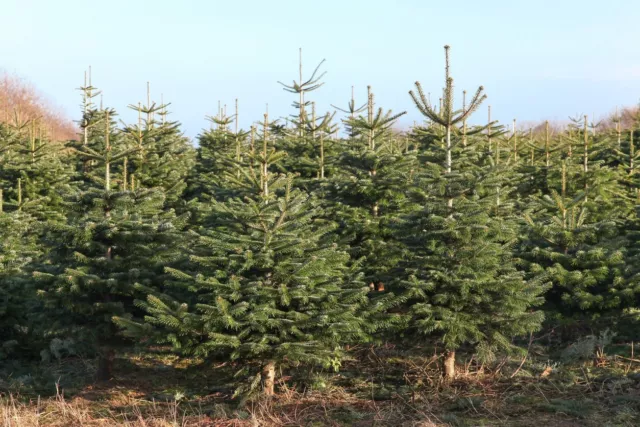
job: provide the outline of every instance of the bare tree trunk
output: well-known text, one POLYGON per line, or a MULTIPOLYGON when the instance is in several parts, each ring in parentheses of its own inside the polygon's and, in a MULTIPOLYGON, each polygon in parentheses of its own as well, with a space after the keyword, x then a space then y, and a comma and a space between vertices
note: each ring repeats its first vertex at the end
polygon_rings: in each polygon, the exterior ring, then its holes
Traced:
POLYGON ((267 365, 263 368, 264 382, 264 387, 263 391, 265 396, 273 396, 275 393, 275 362, 272 361, 267 363, 267 365))
POLYGON ((549 123, 547 120, 545 123, 545 147, 546 165, 547 169, 550 165, 550 153, 549 148, 550 144, 549 133, 549 123))
POLYGON ((445 354, 443 365, 444 375, 445 379, 449 381, 454 379, 456 374, 455 369, 455 351, 450 351, 445 354))
MULTIPOLYGON (((584 201, 587 202, 588 200, 588 179, 587 175, 588 171, 588 131, 587 126, 588 120, 588 116, 585 115, 584 118, 585 122, 584 129, 584 150, 583 163, 584 185, 585 197, 584 201)), ((595 133, 595 127, 594 130, 595 133)))
MULTIPOLYGON (((451 133, 451 126, 450 123, 447 127, 446 140, 446 173, 449 174, 452 172, 452 156, 451 133)), ((453 198, 449 198, 447 204, 448 207, 451 208, 453 207, 453 198)))
POLYGON ((109 152, 111 151, 110 140, 110 116, 107 110, 105 117, 106 124, 105 135, 105 142, 107 154, 106 158, 107 160, 105 163, 105 190, 110 191, 111 178, 110 177, 110 157, 109 152))
POLYGON ((634 130, 632 129, 631 128, 630 135, 630 149, 629 147, 630 153, 630 174, 634 174, 634 164, 635 150, 633 138, 634 134, 634 130))
POLYGON ((325 178, 325 174, 324 153, 324 143, 323 134, 321 134, 320 137, 320 172, 319 176, 320 180, 325 178))
POLYGON ((113 349, 107 348, 101 349, 98 361, 98 368, 96 374, 96 381, 108 381, 112 378, 113 366, 113 362, 115 357, 115 353, 113 349))

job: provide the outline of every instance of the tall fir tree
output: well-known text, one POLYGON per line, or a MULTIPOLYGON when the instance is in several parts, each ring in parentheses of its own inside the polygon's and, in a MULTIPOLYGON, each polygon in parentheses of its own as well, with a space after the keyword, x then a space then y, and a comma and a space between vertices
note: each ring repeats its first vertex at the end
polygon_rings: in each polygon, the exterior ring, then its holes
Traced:
POLYGON ((398 118, 406 113, 394 114, 390 111, 384 112, 382 108, 375 109, 374 96, 369 86, 366 108, 366 116, 352 114, 344 121, 350 136, 343 144, 341 153, 336 157, 334 172, 323 187, 327 208, 331 216, 340 219, 340 234, 346 238, 354 259, 364 258, 363 267, 366 281, 375 292, 381 291, 388 287, 396 273, 395 268, 401 255, 398 245, 392 234, 390 225, 401 212, 407 184, 410 183, 417 167, 415 153, 408 150, 406 139, 394 132, 392 128, 398 118))
POLYGON ((366 321, 367 291, 358 274, 348 267, 349 257, 346 251, 332 243, 330 236, 336 225, 323 219, 317 200, 293 187, 293 177, 271 173, 269 166, 279 160, 283 154, 271 148, 266 126, 262 134, 261 149, 257 149, 246 170, 241 171, 252 191, 243 198, 233 198, 223 201, 212 197, 208 225, 201 230, 200 242, 189 266, 181 271, 170 269, 179 292, 189 291, 197 302, 189 304, 174 297, 169 293, 159 296, 150 295, 141 305, 147 313, 144 322, 116 318, 117 322, 133 337, 144 337, 150 342, 170 343, 179 351, 200 356, 227 355, 232 360, 243 362, 245 371, 252 367, 260 368, 246 393, 261 383, 265 395, 273 395, 277 371, 286 366, 302 363, 330 366, 339 364, 342 344, 365 341, 373 326, 366 321))
POLYGON ((76 151, 84 170, 85 182, 79 191, 69 194, 67 200, 69 212, 65 223, 52 225, 46 239, 48 257, 35 275, 40 283, 39 293, 45 302, 48 334, 70 337, 89 346, 99 357, 97 379, 104 380, 111 378, 115 349, 122 344, 112 320, 113 315, 128 317, 135 311, 133 300, 142 295, 137 289, 144 288, 146 294, 160 287, 164 277, 163 268, 180 256, 181 230, 186 218, 176 218, 174 212, 165 210, 165 197, 162 189, 116 189, 113 167, 136 152, 138 148, 126 148, 114 126, 112 109, 86 110, 84 118, 96 118, 102 126, 102 133, 90 121, 91 131, 76 151))
POLYGON ((499 350, 513 349, 512 337, 533 332, 539 328, 543 317, 542 312, 531 309, 541 303, 542 286, 536 281, 525 281, 522 274, 517 271, 511 258, 510 246, 517 235, 517 224, 512 218, 492 215, 495 198, 495 189, 502 187, 500 169, 483 166, 478 157, 483 155, 459 136, 466 132, 458 127, 480 106, 485 97, 481 86, 463 110, 455 110, 453 80, 449 71, 449 47, 446 45, 446 75, 441 110, 436 112, 419 84, 415 83, 417 92, 410 93, 419 111, 443 130, 443 142, 424 147, 431 159, 417 177, 415 184, 410 190, 414 199, 414 211, 406 215, 398 233, 407 247, 405 267, 406 277, 401 284, 407 290, 399 296, 408 311, 408 329, 405 333, 434 339, 437 345, 445 350, 444 373, 448 379, 455 377, 455 359, 457 349, 470 346, 484 359, 490 359, 499 350))

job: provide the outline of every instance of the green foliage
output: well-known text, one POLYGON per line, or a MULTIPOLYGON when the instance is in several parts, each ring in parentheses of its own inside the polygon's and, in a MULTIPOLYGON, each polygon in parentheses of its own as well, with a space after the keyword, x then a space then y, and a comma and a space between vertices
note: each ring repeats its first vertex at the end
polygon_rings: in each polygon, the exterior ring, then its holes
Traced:
POLYGON ((260 162, 261 183, 254 182, 252 195, 220 201, 212 200, 209 207, 210 215, 200 233, 199 242, 185 269, 168 271, 173 277, 173 286, 192 295, 186 302, 171 297, 171 292, 157 296, 150 295, 140 306, 148 313, 142 323, 115 318, 130 336, 147 338, 152 342, 171 343, 178 351, 201 356, 224 356, 265 366, 271 363, 277 366, 300 363, 317 364, 329 367, 340 358, 342 344, 365 341, 376 325, 367 323, 367 288, 362 282, 359 273, 348 267, 349 255, 328 238, 336 225, 322 219, 318 200, 293 187, 293 177, 264 173, 271 159, 276 158, 277 153, 266 150, 254 159, 254 163, 260 162))
POLYGON ((75 150, 83 164, 85 180, 80 190, 66 195, 67 217, 65 223, 51 223, 45 237, 46 257, 35 276, 39 282, 39 293, 46 305, 44 329, 49 336, 73 337, 105 355, 112 353, 111 347, 117 343, 116 329, 111 320, 112 316, 130 317, 135 310, 132 302, 136 297, 157 291, 163 280, 165 266, 180 258, 179 244, 185 241, 181 230, 186 224, 186 217, 177 218, 173 212, 165 209, 166 197, 161 188, 139 188, 119 191, 113 188, 112 166, 138 151, 140 147, 128 148, 113 128, 110 110, 103 110, 101 114, 96 114, 104 128, 104 134, 96 140, 90 138, 75 150))
MULTIPOLYGON (((268 390, 273 376, 299 364, 331 370, 342 368, 346 346, 383 339, 395 344, 405 339, 446 352, 448 362, 455 362, 455 351, 468 351, 485 361, 517 348, 520 338, 544 326, 561 326, 590 337, 579 346, 581 355, 598 350, 598 334, 636 315, 640 290, 640 187, 636 128, 606 130, 581 115, 563 129, 551 129, 549 124, 528 130, 503 127, 489 118, 485 126, 468 123, 487 96, 481 86, 457 108, 447 46, 444 89, 438 105, 418 82, 409 95, 425 120, 403 133, 395 128, 401 115, 378 107, 370 87, 366 103, 359 107, 353 95, 344 110, 342 137, 333 112, 322 110, 308 95, 323 86, 321 64, 305 79, 301 60, 298 78, 283 88, 296 96, 295 113, 284 121, 265 114, 247 130, 240 129, 238 102, 233 115, 220 106, 193 148, 177 122, 168 120, 167 104, 151 101, 128 106, 139 114, 137 124, 118 124, 115 111, 94 104, 100 93, 88 79, 81 88, 83 100, 77 141, 53 142, 38 121, 0 125, 0 358, 21 353, 50 360, 98 352, 107 370, 116 346, 137 344, 138 349, 160 344, 163 351, 238 362, 245 394, 263 387, 268 390)), ((383 386, 376 398, 388 398, 391 392, 383 386)))
POLYGON ((437 126, 444 127, 442 143, 434 141, 423 150, 427 165, 417 173, 410 191, 413 204, 398 228, 398 236, 406 246, 404 267, 405 273, 398 284, 405 289, 398 299, 406 308, 409 326, 405 334, 434 337, 447 351, 455 351, 465 345, 474 346, 484 360, 494 358, 496 351, 513 349, 511 337, 532 332, 540 328, 543 313, 530 309, 540 304, 543 287, 538 280, 526 280, 516 268, 510 250, 518 235, 518 225, 514 218, 495 211, 496 204, 507 204, 504 189, 504 170, 483 158, 489 155, 480 144, 461 136, 479 135, 480 128, 467 135, 464 122, 484 98, 480 87, 469 105, 457 113, 453 106, 453 81, 449 74, 448 51, 447 47, 447 74, 442 110, 437 113, 417 83, 418 95, 412 95, 420 111, 437 126), (462 129, 453 130, 456 123, 462 123, 462 129))
POLYGON ((167 104, 157 105, 153 104, 149 106, 129 106, 138 112, 140 119, 136 125, 126 126, 122 131, 126 146, 137 151, 127 156, 127 162, 123 166, 122 186, 126 189, 132 185, 147 188, 162 188, 166 195, 168 207, 178 207, 180 198, 187 187, 187 178, 195 164, 195 151, 187 138, 182 135, 178 122, 167 122, 167 104), (126 177, 135 176, 134 184, 124 184, 126 177), (155 117, 156 113, 162 117, 159 122, 155 117), (142 113, 147 117, 142 121, 142 113))
POLYGON ((0 360, 13 356, 28 354, 28 348, 34 344, 33 326, 29 314, 38 309, 38 303, 35 297, 35 291, 29 276, 29 265, 41 255, 36 241, 37 235, 34 228, 38 226, 34 218, 17 211, 9 213, 4 212, 0 213, 0 360))

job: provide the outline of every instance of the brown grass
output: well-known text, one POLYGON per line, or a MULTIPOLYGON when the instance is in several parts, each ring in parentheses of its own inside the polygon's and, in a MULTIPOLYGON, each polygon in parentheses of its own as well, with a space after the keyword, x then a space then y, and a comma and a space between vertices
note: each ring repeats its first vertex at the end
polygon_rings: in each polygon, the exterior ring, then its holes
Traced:
MULTIPOLYGON (((352 358, 346 362, 339 373, 319 372, 302 383, 285 373, 278 379, 278 396, 250 401, 245 407, 238 407, 226 383, 236 368, 227 363, 205 364, 198 360, 180 359, 173 356, 123 354, 117 359, 115 379, 107 383, 84 385, 64 396, 61 386, 51 398, 26 398, 19 389, 0 388, 0 421, 5 427, 60 426, 185 426, 247 426, 353 426, 357 427, 374 426, 428 427, 443 426, 518 426, 522 427, 599 426, 605 425, 640 426, 640 364, 626 345, 618 346, 605 365, 596 367, 591 361, 569 365, 548 364, 547 355, 534 345, 528 358, 502 358, 489 364, 480 363, 473 357, 458 360, 459 379, 449 383, 442 381, 439 356, 425 348, 409 350, 389 346, 352 348, 352 358)), ((54 375, 64 377, 66 371, 59 370, 54 375)))

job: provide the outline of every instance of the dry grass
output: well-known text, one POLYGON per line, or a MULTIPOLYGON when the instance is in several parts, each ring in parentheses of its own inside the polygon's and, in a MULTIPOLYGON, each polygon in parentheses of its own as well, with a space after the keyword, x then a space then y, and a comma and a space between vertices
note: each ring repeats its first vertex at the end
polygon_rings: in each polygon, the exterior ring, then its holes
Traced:
POLYGON ((361 402, 345 396, 314 395, 304 396, 292 394, 274 399, 254 402, 239 414, 236 410, 225 413, 224 408, 217 413, 208 414, 200 413, 192 407, 184 408, 178 402, 133 402, 124 409, 117 405, 100 404, 80 398, 66 399, 60 395, 52 398, 25 402, 12 396, 0 401, 0 420, 4 427, 33 427, 37 426, 66 427, 94 426, 169 427, 215 426, 226 427, 263 426, 300 426, 307 425, 322 426, 326 425, 335 426, 351 425, 358 426, 401 426, 430 427, 448 425, 438 421, 436 416, 427 412, 413 411, 409 417, 403 405, 393 404, 378 405, 373 401, 361 402))
POLYGON ((64 396, 60 389, 50 398, 27 398, 17 390, 3 395, 0 386, 0 422, 6 427, 47 426, 239 426, 356 426, 518 426, 522 427, 597 426, 640 426, 640 363, 630 363, 618 357, 609 357, 607 366, 594 367, 591 362, 569 366, 550 365, 541 360, 504 359, 485 367, 471 358, 459 361, 460 378, 452 383, 444 383, 438 370, 439 358, 423 349, 411 352, 387 346, 354 349, 353 357, 337 375, 319 371, 301 383, 285 373, 279 384, 278 397, 254 401, 241 408, 230 398, 229 375, 235 368, 227 364, 203 365, 201 361, 180 360, 172 357, 126 355, 118 360, 116 378, 107 384, 78 387, 72 396, 64 396))
MULTIPOLYGON (((4 427, 33 427, 37 426, 66 427, 86 427, 99 426, 103 427, 120 426, 143 427, 183 427, 217 425, 224 425, 220 423, 214 423, 208 416, 187 415, 176 402, 164 404, 155 403, 144 408, 134 405, 126 411, 116 411, 106 406, 98 405, 93 402, 80 398, 67 400, 59 393, 56 397, 43 400, 29 401, 25 402, 12 396, 0 401, 0 419, 4 427)), ((231 423, 230 426, 243 424, 231 423)))

